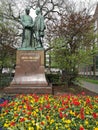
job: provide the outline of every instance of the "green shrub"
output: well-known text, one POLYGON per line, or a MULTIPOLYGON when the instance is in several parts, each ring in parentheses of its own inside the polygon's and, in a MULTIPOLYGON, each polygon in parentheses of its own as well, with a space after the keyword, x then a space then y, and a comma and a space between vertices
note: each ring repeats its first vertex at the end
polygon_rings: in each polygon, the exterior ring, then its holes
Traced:
POLYGON ((60 74, 46 74, 47 81, 50 83, 55 84, 60 82, 60 74))
POLYGON ((0 87, 5 87, 9 85, 13 77, 8 74, 3 74, 1 75, 0 76, 0 87))

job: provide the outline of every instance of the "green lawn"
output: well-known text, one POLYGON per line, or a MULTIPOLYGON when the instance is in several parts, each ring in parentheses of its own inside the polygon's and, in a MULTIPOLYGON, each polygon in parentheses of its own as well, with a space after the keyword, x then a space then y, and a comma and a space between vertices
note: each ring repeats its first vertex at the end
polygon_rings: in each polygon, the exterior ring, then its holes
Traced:
POLYGON ((91 83, 98 84, 98 80, 88 78, 82 77, 84 78, 80 78, 80 79, 91 83))

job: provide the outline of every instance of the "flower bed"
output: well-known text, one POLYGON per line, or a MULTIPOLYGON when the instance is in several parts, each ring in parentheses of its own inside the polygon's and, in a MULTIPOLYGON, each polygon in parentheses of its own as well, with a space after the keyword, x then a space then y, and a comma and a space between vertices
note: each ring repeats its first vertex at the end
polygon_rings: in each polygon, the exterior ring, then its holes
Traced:
POLYGON ((98 130, 98 96, 94 97, 93 97, 82 95, 74 96, 76 95, 63 95, 59 96, 45 95, 38 95, 32 94, 30 95, 17 95, 14 99, 9 102, 6 100, 0 104, 0 105, 2 108, 0 115, 0 127, 1 127, 6 130, 6 129, 9 130, 98 130))

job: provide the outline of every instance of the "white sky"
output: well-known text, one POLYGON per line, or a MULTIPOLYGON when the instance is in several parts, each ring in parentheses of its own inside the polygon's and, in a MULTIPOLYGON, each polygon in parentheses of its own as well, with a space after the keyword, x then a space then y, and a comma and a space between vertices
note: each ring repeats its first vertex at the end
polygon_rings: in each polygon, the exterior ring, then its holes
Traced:
POLYGON ((30 11, 30 16, 34 19, 35 19, 36 13, 34 12, 36 11, 31 8, 30 11))
POLYGON ((98 0, 70 0, 73 1, 77 4, 77 9, 80 10, 81 8, 85 8, 85 7, 89 9, 90 9, 90 13, 93 15, 95 11, 96 6, 98 2, 98 0))
MULTIPOLYGON (((96 3, 98 2, 98 0, 74 0, 74 2, 76 2, 77 4, 79 4, 78 8, 83 7, 84 8, 84 6, 91 7, 92 9, 91 8, 92 12, 91 12, 92 14, 94 13, 96 7, 96 3), (85 4, 85 5, 84 5, 85 4)), ((30 10, 30 15, 34 19, 35 17, 37 15, 35 14, 35 10, 34 10, 31 8, 31 10, 30 10)))

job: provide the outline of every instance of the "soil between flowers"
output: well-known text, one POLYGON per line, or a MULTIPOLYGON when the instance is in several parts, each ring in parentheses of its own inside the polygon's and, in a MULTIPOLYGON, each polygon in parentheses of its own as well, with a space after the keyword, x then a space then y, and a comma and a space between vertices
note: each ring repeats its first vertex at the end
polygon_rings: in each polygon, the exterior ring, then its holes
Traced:
MULTIPOLYGON (((85 88, 75 85, 73 85, 69 87, 64 86, 60 85, 62 86, 58 85, 60 86, 56 85, 53 85, 53 95, 57 95, 68 94, 73 94, 78 95, 79 94, 86 95, 84 94, 91 96, 98 96, 98 93, 93 92, 85 88)), ((4 93, 4 87, 2 88, 0 88, 0 95, 3 95, 4 93)))

